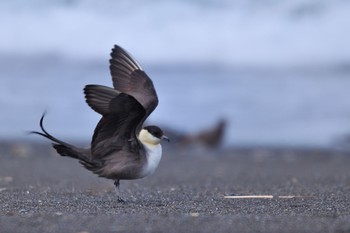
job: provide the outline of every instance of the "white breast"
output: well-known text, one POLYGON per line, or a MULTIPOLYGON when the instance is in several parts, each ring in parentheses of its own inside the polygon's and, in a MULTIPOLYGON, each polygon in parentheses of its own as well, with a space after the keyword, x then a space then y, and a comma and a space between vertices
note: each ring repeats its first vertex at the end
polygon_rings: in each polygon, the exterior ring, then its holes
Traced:
POLYGON ((147 176, 151 174, 155 171, 158 166, 162 156, 162 149, 161 144, 154 145, 144 143, 146 144, 143 144, 146 150, 146 153, 147 161, 143 169, 141 176, 143 177, 147 176))

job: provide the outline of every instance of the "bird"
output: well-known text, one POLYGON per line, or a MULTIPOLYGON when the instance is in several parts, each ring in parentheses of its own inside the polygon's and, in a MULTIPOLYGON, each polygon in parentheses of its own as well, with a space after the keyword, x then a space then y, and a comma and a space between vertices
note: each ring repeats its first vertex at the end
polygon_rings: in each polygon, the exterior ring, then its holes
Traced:
POLYGON ((179 139, 179 143, 181 146, 185 146, 197 143, 199 143, 204 146, 204 147, 213 149, 218 148, 219 148, 222 143, 224 137, 225 131, 227 127, 227 123, 225 119, 220 119, 215 126, 209 129, 201 131, 195 134, 191 135, 187 135, 181 136, 183 137, 179 139))
POLYGON ((130 180, 143 178, 153 173, 158 166, 162 156, 162 151, 161 140, 170 141, 168 137, 164 134, 160 127, 153 125, 143 126, 144 122, 157 106, 159 101, 154 85, 152 81, 139 64, 128 52, 118 45, 114 45, 110 54, 109 67, 114 88, 95 84, 89 84, 84 87, 84 91, 86 103, 96 112, 101 115, 101 117, 94 131, 92 138, 90 147, 86 148, 77 147, 58 139, 47 132, 43 125, 45 113, 41 116, 40 123, 41 132, 35 131, 30 132, 34 134, 40 135, 52 141, 53 148, 62 156, 70 157, 78 160, 84 167, 100 177, 102 177, 113 180, 118 194, 118 202, 124 202, 120 195, 120 180, 130 180))

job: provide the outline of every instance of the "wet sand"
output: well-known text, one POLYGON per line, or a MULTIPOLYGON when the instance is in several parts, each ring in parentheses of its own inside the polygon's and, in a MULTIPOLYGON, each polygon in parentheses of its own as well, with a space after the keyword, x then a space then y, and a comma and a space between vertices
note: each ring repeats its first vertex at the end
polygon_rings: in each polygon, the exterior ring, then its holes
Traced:
POLYGON ((177 149, 164 146, 164 155, 159 168, 153 175, 140 180, 121 181, 121 191, 126 203, 118 203, 112 181, 97 177, 85 169, 75 160, 58 156, 48 144, 4 143, 0 144, 0 232, 119 232, 350 232, 350 153, 345 152, 315 149, 263 148, 235 148, 216 151, 210 151, 202 149, 177 149), (226 195, 274 195, 273 199, 226 199, 226 195), (288 195, 304 197, 286 198, 276 198, 288 195))

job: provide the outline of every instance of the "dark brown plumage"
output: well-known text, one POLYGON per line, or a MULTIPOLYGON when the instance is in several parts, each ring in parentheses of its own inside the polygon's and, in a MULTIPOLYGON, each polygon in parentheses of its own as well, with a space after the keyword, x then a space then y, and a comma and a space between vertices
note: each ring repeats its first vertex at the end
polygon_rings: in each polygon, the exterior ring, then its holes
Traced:
POLYGON ((152 172, 158 164, 161 154, 161 146, 157 147, 159 143, 158 139, 166 138, 161 130, 156 126, 152 126, 153 132, 148 132, 147 128, 144 129, 147 133, 143 142, 139 137, 142 126, 146 118, 151 114, 158 104, 158 98, 152 81, 147 75, 136 61, 123 49, 116 44, 112 50, 110 62, 110 68, 114 89, 109 87, 98 85, 86 85, 84 89, 85 97, 87 103, 91 108, 102 116, 95 129, 91 143, 91 148, 87 149, 78 148, 62 141, 52 136, 44 129, 43 124, 44 114, 40 121, 40 125, 42 132, 33 131, 32 133, 38 134, 47 138, 53 141, 53 146, 60 155, 67 156, 77 159, 89 170, 102 177, 115 180, 116 187, 121 179, 134 179, 141 178, 152 172), (155 166, 153 160, 157 161, 155 166))

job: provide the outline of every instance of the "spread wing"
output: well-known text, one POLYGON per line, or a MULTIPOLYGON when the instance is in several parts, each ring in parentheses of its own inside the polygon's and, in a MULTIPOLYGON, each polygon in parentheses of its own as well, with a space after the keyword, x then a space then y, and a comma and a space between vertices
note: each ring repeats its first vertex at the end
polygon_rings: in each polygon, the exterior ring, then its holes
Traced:
POLYGON ((101 158, 109 154, 114 151, 125 150, 132 151, 139 142, 136 136, 136 128, 138 124, 145 116, 146 112, 142 105, 133 97, 123 93, 121 93, 111 100, 109 106, 109 112, 103 115, 103 116, 97 125, 95 129, 91 144, 91 151, 93 156, 96 157, 101 158))
POLYGON ((113 85, 116 90, 120 92, 125 93, 132 96, 142 105, 146 112, 146 115, 141 123, 148 117, 158 104, 158 98, 152 81, 143 70, 136 60, 122 48, 116 45, 112 50, 110 62, 110 70, 112 77, 113 85))
POLYGON ((100 158, 108 155, 112 152, 121 150, 133 152, 138 149, 140 143, 136 137, 141 128, 144 121, 152 112, 158 104, 158 98, 152 81, 142 69, 138 63, 123 49, 116 44, 112 50, 110 62, 110 68, 114 89, 108 87, 97 85, 87 85, 84 90, 86 101, 91 108, 102 115, 102 117, 95 129, 91 144, 91 151, 93 156, 100 158))
POLYGON ((88 105, 99 114, 104 115, 108 114, 110 111, 110 104, 111 100, 118 96, 121 93, 114 89, 109 87, 98 85, 86 85, 84 89, 85 98, 88 105))

